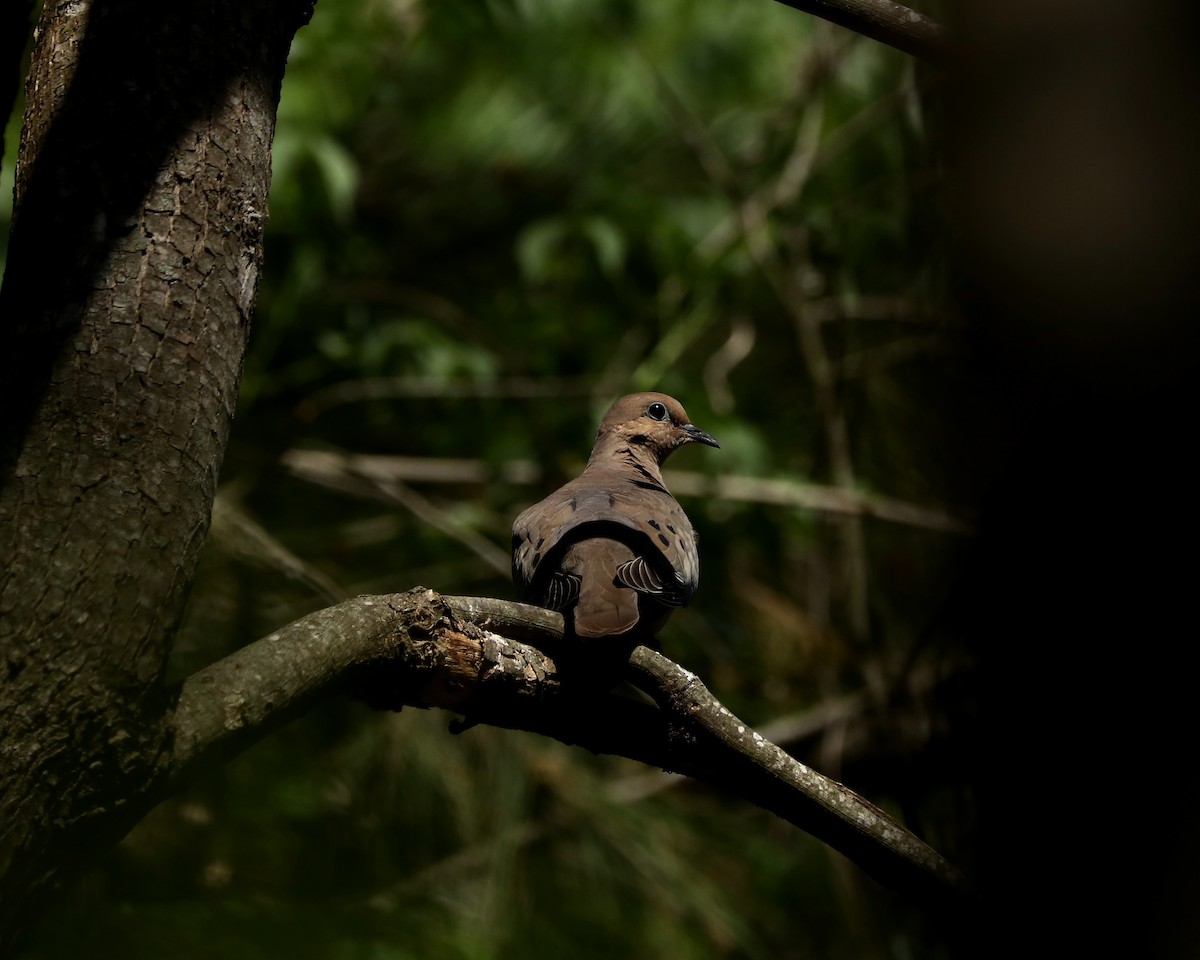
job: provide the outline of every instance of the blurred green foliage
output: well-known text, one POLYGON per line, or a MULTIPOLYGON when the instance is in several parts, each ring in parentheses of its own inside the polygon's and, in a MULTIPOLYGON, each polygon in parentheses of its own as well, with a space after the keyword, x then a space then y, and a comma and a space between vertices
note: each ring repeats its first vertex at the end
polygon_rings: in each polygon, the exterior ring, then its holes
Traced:
MULTIPOLYGON (((833 485, 842 457, 853 467, 850 491, 953 514, 971 503, 974 451, 957 442, 966 410, 956 327, 947 307, 935 102, 908 58, 775 3, 600 0, 322 0, 293 45, 279 111, 266 264, 220 505, 173 668, 178 677, 339 596, 429 586, 446 593, 514 596, 505 571, 511 517, 583 466, 599 414, 621 392, 655 388, 677 395, 723 448, 682 452, 670 469, 737 480, 720 496, 683 496, 699 533, 704 574, 694 606, 676 614, 661 637, 666 653, 701 674, 718 697, 755 725, 792 720, 799 755, 889 809, 958 862, 970 867, 972 804, 959 724, 970 714, 968 663, 938 616, 965 538, 920 524, 850 517, 805 505, 806 484, 833 485), (403 480, 399 488, 328 470, 320 483, 292 469, 295 450, 476 460, 487 482, 403 480), (775 481, 783 499, 753 493, 759 480, 775 481), (835 721, 822 711, 853 702, 835 721)), ((444 714, 374 714, 352 702, 327 704, 157 810, 40 931, 33 956, 378 958, 633 957, 899 957, 943 955, 940 931, 811 838, 743 803, 534 737, 485 728, 451 737, 444 714)))

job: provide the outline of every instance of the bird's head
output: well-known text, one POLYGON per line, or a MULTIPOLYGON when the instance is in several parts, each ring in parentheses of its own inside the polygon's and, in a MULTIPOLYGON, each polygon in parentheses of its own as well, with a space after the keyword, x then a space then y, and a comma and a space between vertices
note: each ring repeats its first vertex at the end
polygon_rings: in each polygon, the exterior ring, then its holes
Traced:
POLYGON ((593 451, 593 460, 599 452, 608 457, 627 448, 637 458, 647 454, 660 465, 674 450, 687 443, 696 442, 719 448, 717 440, 693 424, 679 401, 667 395, 653 392, 644 392, 623 396, 614 402, 601 421, 593 451))

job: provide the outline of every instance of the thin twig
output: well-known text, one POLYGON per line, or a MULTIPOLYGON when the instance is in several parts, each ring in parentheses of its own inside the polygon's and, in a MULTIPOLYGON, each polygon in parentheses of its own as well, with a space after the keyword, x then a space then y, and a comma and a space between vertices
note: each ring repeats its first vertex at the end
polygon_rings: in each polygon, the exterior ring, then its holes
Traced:
MULTIPOLYGON (((677 494, 733 502, 762 503, 839 515, 866 517, 945 533, 966 534, 975 532, 971 523, 946 511, 871 492, 779 478, 767 478, 728 474, 711 476, 692 471, 666 470, 665 477, 669 487, 677 494)), ((307 480, 355 495, 387 499, 379 485, 399 481, 431 483, 482 484, 498 480, 514 484, 536 484, 542 472, 530 461, 512 461, 492 467, 482 461, 469 459, 395 457, 291 449, 284 454, 283 463, 297 475, 307 480)))
POLYGON ((733 369, 750 355, 756 339, 756 328, 752 321, 744 314, 736 314, 731 321, 730 335, 722 346, 710 356, 704 368, 703 379, 710 402, 715 413, 730 413, 735 407, 735 400, 728 383, 729 376, 733 369))
POLYGON ((526 460, 510 460, 493 466, 481 460, 468 458, 447 458, 360 454, 321 450, 294 449, 285 452, 281 458, 282 464, 298 476, 317 484, 336 487, 340 479, 359 478, 375 483, 395 481, 476 485, 497 482, 524 485, 535 484, 543 473, 536 463, 526 460))
POLYGON ((377 488, 394 502, 404 507, 418 519, 468 548, 500 575, 507 578, 511 575, 512 561, 508 553, 498 548, 489 540, 454 518, 427 498, 398 480, 376 482, 377 488))
POLYGON ((229 494, 219 491, 213 503, 211 535, 214 542, 236 555, 265 565, 309 586, 328 603, 336 603, 347 598, 347 594, 329 577, 320 570, 298 557, 264 528, 229 494))
POLYGON ((852 517, 868 517, 911 526, 957 534, 973 533, 973 528, 970 524, 943 511, 880 495, 828 485, 808 484, 787 480, 729 475, 710 477, 700 473, 666 470, 665 477, 674 493, 733 501, 773 504, 852 517))
POLYGON ((517 377, 478 381, 454 381, 440 377, 399 376, 395 377, 360 378, 339 383, 320 389, 304 399, 298 406, 298 413, 307 420, 336 406, 358 402, 415 398, 461 399, 468 398, 543 398, 586 396, 591 393, 592 381, 581 379, 525 378, 517 377))
MULTIPOLYGON (((671 118, 715 186, 724 192, 734 211, 730 226, 723 225, 697 246, 697 257, 709 263, 738 235, 756 267, 794 322, 801 355, 809 376, 817 413, 822 425, 830 468, 835 486, 852 491, 857 485, 848 427, 838 396, 833 364, 821 335, 820 326, 806 311, 807 296, 795 279, 795 266, 783 263, 766 227, 777 204, 797 198, 806 183, 821 142, 825 103, 818 90, 828 74, 823 70, 812 71, 808 79, 807 106, 788 162, 772 187, 744 200, 730 163, 682 99, 649 63, 645 65, 671 118)), ((843 558, 846 565, 848 623, 854 636, 861 639, 869 630, 868 567, 864 529, 857 514, 846 514, 840 525, 843 558)))
MULTIPOLYGON (((387 458, 348 457, 325 451, 289 451, 282 459, 293 471, 311 482, 359 496, 364 496, 401 506, 418 519, 465 546, 496 572, 507 578, 511 572, 511 559, 507 553, 403 482, 401 475, 405 466, 412 470, 412 458, 398 458, 389 462, 387 458)), ((450 475, 456 483, 467 479, 479 482, 486 479, 470 467, 470 461, 449 461, 422 464, 427 471, 441 469, 443 478, 450 475)))
POLYGON ((772 257, 766 225, 777 207, 794 203, 801 193, 818 154, 824 117, 824 103, 818 99, 808 100, 788 158, 778 178, 741 201, 732 193, 727 197, 734 206, 730 217, 718 224, 696 246, 695 254, 703 263, 715 263, 739 238, 745 243, 760 266, 772 257))

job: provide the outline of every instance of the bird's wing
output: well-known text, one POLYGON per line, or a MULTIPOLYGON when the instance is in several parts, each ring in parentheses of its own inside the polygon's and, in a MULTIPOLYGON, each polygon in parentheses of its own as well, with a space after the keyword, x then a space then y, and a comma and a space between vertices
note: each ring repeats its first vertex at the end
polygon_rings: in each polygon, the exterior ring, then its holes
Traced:
MULTIPOLYGON (((692 527, 682 508, 664 488, 629 478, 626 474, 579 477, 522 513, 513 525, 513 577, 527 599, 562 610, 579 596, 576 586, 557 582, 564 568, 563 555, 575 544, 594 538, 607 538, 626 544, 632 552, 620 563, 597 569, 604 578, 673 606, 686 605, 694 594, 699 576, 699 564, 692 527)), ((605 557, 598 555, 593 562, 600 564, 605 557)))

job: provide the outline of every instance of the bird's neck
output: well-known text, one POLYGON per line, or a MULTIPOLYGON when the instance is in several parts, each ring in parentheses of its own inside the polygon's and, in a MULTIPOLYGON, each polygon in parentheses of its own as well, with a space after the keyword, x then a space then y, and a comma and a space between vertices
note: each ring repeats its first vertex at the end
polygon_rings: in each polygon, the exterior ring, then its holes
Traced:
POLYGON ((631 480, 650 482, 666 489, 662 478, 659 452, 653 447, 630 438, 615 435, 598 438, 584 472, 600 470, 616 470, 629 473, 631 480))

